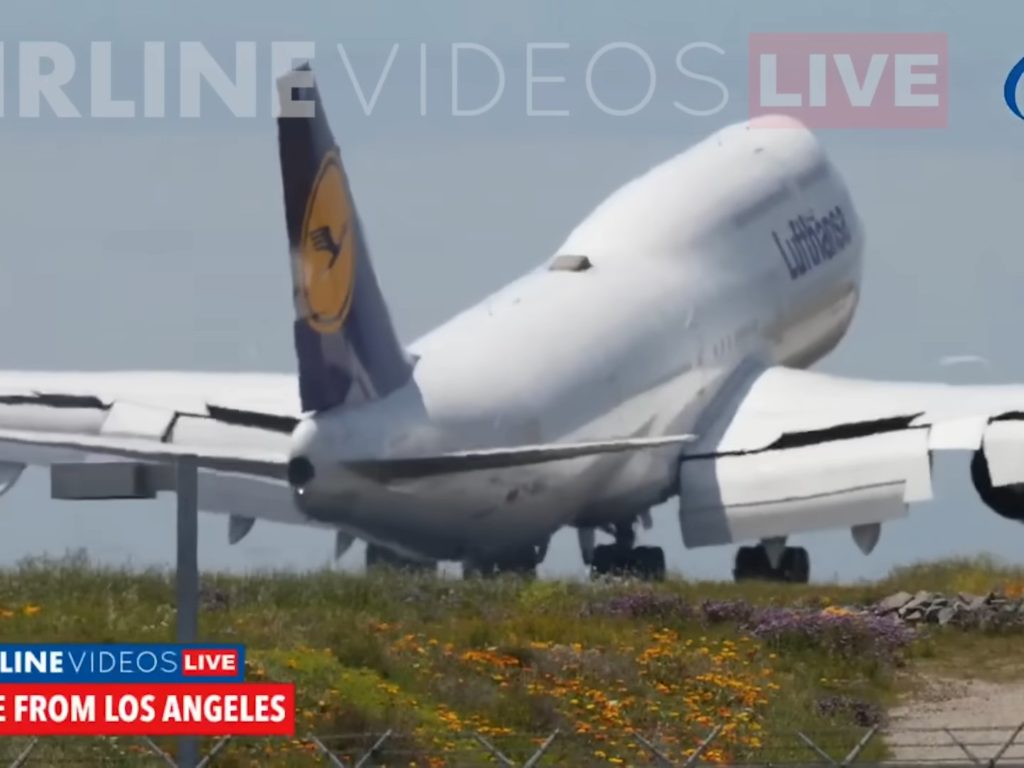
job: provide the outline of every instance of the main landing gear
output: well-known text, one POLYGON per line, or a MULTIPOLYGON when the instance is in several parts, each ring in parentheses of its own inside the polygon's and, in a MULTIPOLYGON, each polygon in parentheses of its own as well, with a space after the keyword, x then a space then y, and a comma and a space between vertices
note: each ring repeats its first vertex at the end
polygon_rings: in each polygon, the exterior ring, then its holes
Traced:
MULTIPOLYGON (((594 546, 589 560, 592 577, 608 575, 633 576, 644 580, 659 581, 665 579, 666 563, 663 548, 652 546, 635 546, 635 531, 632 523, 620 523, 615 526, 614 533, 616 540, 614 544, 594 546)), ((585 548, 584 561, 588 560, 585 548)))
POLYGON ((784 542, 770 541, 756 546, 739 548, 736 555, 733 574, 736 581, 753 580, 808 584, 810 572, 810 561, 808 551, 801 547, 787 547, 784 542))
POLYGON ((408 573, 433 574, 437 572, 437 564, 404 557, 384 547, 368 543, 366 549, 366 572, 389 569, 408 573))
POLYGON ((546 540, 540 544, 527 546, 519 549, 508 551, 492 557, 471 559, 463 562, 463 578, 491 578, 506 574, 511 574, 526 578, 536 578, 536 569, 546 556, 549 541, 546 540))

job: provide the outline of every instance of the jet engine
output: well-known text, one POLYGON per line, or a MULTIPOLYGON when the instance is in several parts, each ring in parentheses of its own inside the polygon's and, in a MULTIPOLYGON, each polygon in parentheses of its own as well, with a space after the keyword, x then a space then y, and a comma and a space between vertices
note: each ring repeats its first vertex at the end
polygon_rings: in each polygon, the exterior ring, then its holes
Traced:
POLYGON ((983 502, 991 509, 1003 517, 1017 521, 1024 522, 1024 483, 1017 483, 993 488, 988 462, 983 447, 974 452, 971 463, 971 476, 973 484, 983 502))

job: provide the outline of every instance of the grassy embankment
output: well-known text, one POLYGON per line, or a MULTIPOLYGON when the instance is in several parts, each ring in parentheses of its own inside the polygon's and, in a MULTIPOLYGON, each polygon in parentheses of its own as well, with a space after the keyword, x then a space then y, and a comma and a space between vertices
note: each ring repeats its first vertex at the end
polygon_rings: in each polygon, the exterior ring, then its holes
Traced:
MULTIPOLYGON (((388 765, 480 763, 484 753, 466 733, 479 732, 518 760, 555 728, 561 729, 547 764, 647 764, 634 733, 655 740, 674 758, 684 757, 714 725, 724 730, 704 756, 710 761, 814 759, 793 733, 803 729, 840 757, 884 710, 928 673, 1004 677, 1024 671, 1018 649, 1024 626, 988 631, 930 627, 913 632, 884 620, 845 615, 841 607, 869 604, 898 590, 984 593, 997 587, 1012 592, 1024 583, 1024 572, 981 560, 924 565, 899 570, 881 582, 855 586, 731 584, 673 581, 660 585, 496 581, 466 582, 386 574, 369 577, 323 572, 304 575, 203 576, 202 636, 209 641, 242 642, 248 647, 248 679, 295 681, 297 688, 297 735, 402 731, 388 765)), ((0 574, 0 641, 166 642, 174 638, 173 579, 166 573, 133 573, 93 568, 79 558, 30 562, 0 574)), ((138 764, 144 749, 138 740, 44 740, 30 764, 138 764)), ((214 765, 320 765, 307 745, 298 741, 236 741, 217 757, 214 765)), ((11 738, 0 750, 10 761, 25 743, 11 738)), ((357 739, 330 742, 343 754, 355 749, 357 739)), ((866 756, 881 756, 879 743, 866 756)))

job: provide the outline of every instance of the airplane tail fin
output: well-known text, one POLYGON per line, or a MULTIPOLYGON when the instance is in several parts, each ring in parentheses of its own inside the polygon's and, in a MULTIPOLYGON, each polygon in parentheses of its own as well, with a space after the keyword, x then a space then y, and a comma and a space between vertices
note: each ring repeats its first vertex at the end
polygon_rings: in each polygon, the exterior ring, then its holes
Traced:
POLYGON ((399 343, 370 260, 350 186, 308 63, 282 76, 277 83, 282 106, 278 123, 279 150, 295 302, 294 340, 298 361, 301 403, 304 410, 315 411, 381 398, 403 385, 411 376, 412 362, 399 343), (308 110, 312 104, 313 116, 293 116, 300 107, 308 110))

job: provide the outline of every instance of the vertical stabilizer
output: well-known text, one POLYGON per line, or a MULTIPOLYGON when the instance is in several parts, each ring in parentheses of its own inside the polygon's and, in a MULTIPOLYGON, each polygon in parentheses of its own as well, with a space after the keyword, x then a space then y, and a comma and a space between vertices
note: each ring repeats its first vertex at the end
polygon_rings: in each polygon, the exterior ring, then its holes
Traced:
POLYGON ((318 88, 307 63, 278 80, 279 95, 293 104, 278 117, 279 148, 287 227, 291 257, 295 309, 294 338, 298 362, 301 401, 304 411, 318 411, 383 397, 409 381, 413 364, 399 343, 376 278, 341 157, 325 115, 318 88), (312 117, 286 116, 296 111, 295 101, 312 105, 312 117))

